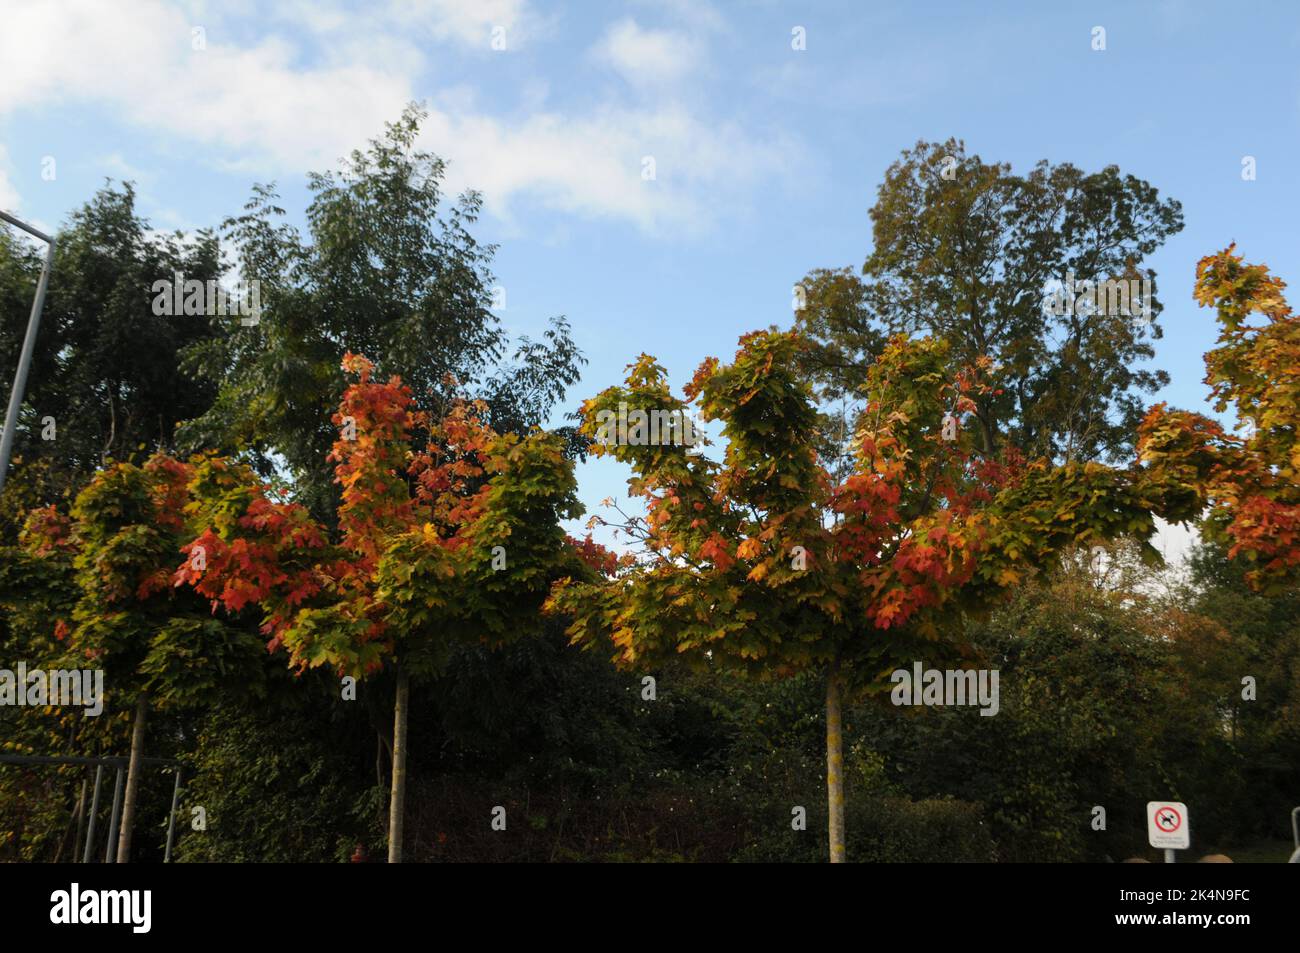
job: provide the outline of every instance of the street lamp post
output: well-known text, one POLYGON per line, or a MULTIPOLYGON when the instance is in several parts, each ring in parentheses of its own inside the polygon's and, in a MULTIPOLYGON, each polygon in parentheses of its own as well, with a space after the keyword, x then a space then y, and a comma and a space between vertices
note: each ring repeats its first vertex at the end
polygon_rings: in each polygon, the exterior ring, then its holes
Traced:
POLYGON ((55 249, 55 240, 42 232, 0 210, 0 219, 47 243, 47 252, 40 276, 12 388, 0 441, 0 492, 2 492, 8 472, 19 412, 25 395, 26 382, 33 354, 55 249))

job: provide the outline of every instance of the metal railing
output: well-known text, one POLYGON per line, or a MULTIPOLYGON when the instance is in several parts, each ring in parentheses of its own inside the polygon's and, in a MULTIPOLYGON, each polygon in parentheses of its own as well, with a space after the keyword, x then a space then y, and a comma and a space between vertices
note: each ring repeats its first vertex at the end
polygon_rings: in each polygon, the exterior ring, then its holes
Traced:
MULTIPOLYGON (((107 756, 101 757, 68 756, 0 755, 0 764, 31 765, 95 765, 96 771, 87 834, 81 863, 90 863, 96 831, 104 768, 116 768, 113 801, 103 863, 114 863, 114 851, 121 815, 125 775, 130 759, 126 757, 107 756)), ((175 821, 181 787, 182 767, 179 762, 166 759, 142 757, 141 766, 169 767, 173 769, 175 776, 164 859, 169 864, 174 841, 175 821)))

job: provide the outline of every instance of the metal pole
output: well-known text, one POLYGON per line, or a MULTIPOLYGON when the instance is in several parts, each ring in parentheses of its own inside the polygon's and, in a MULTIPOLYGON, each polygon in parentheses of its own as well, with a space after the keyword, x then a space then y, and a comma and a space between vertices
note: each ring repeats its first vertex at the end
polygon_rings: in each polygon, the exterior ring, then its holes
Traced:
POLYGON ((82 837, 85 832, 86 824, 87 793, 89 785, 89 779, 83 771, 82 784, 77 809, 77 831, 72 854, 72 862, 75 863, 81 851, 82 837))
MULTIPOLYGON (((129 766, 129 757, 34 756, 22 755, 0 755, 0 764, 45 765, 68 765, 72 764, 93 765, 104 765, 115 768, 129 766)), ((142 765, 167 767, 175 762, 171 759, 144 757, 139 760, 142 765)))
POLYGON ((1166 848, 1164 851, 1165 857, 1165 863, 1175 863, 1175 849, 1166 848))
POLYGON ((47 252, 40 276, 10 396, 3 432, 0 436, 0 492, 2 492, 7 475, 15 436, 19 411, 24 399, 26 382, 29 371, 55 251, 54 239, 0 210, 0 219, 23 230, 47 243, 47 252))
POLYGON ((124 781, 124 770, 121 766, 117 770, 114 798, 112 809, 104 863, 113 863, 117 843, 118 828, 124 781))
POLYGON ((99 806, 103 765, 96 765, 95 781, 87 835, 82 859, 82 863, 89 863, 95 837, 97 814, 99 806))
POLYGON ((182 768, 178 764, 175 769, 176 774, 167 835, 164 863, 169 863, 173 844, 176 815, 181 784, 182 768))

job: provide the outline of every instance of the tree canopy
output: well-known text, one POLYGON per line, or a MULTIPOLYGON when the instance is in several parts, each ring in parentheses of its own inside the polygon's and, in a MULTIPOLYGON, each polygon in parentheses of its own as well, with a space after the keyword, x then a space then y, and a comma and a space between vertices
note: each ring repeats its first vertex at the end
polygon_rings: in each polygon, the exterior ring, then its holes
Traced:
POLYGON ((986 609, 1070 547, 1128 536, 1144 542, 1154 533, 1153 511, 1160 502, 1140 469, 1116 470, 1091 461, 1056 466, 1046 459, 1027 462, 1013 449, 995 458, 981 453, 977 398, 989 392, 989 360, 957 364, 946 340, 894 337, 868 371, 852 474, 839 483, 817 452, 815 396, 799 372, 800 334, 757 331, 743 338, 731 366, 708 358, 685 390, 686 402, 671 396, 664 371, 646 354, 630 367, 626 387, 612 387, 584 405, 584 432, 597 441, 592 451, 629 463, 635 471, 628 488, 647 502, 648 516, 623 525, 641 545, 639 557, 604 582, 560 582, 551 606, 574 617, 569 633, 579 642, 612 643, 616 663, 645 666, 684 656, 700 666, 777 677, 813 669, 827 672, 827 740, 832 821, 831 860, 844 860, 843 831, 837 825, 840 690, 881 691, 891 672, 916 660, 958 660, 971 654, 963 636, 966 615, 986 609), (618 407, 680 413, 695 402, 705 420, 722 420, 726 448, 721 463, 672 442, 609 439, 596 422, 618 407))
POLYGON ((383 374, 402 377, 419 409, 436 415, 452 401, 449 378, 485 401, 494 427, 521 433, 543 422, 577 376, 583 359, 563 318, 556 318, 540 342, 523 338, 512 347, 492 309, 494 280, 489 267, 496 247, 482 244, 471 233, 483 201, 471 191, 450 204, 443 190, 445 161, 417 145, 423 110, 413 105, 364 150, 355 150, 339 169, 309 176, 312 200, 306 210, 308 235, 285 223, 273 185, 256 186, 243 214, 227 219, 222 230, 244 278, 261 281, 262 317, 255 327, 233 325, 223 334, 187 349, 183 365, 217 390, 211 406, 185 424, 180 433, 185 448, 243 455, 264 476, 273 475, 280 460, 302 500, 318 518, 328 518, 336 503, 327 457, 335 436, 329 415, 346 382, 339 361, 345 351, 365 354, 383 374))
POLYGON ((1091 174, 1068 163, 1039 162, 1027 175, 1014 174, 1007 163, 986 163, 952 138, 944 143, 920 141, 889 166, 871 211, 873 247, 858 275, 848 269, 816 269, 801 282, 802 300, 796 321, 814 343, 802 361, 826 402, 847 401, 849 422, 823 421, 823 429, 840 448, 847 444, 869 368, 894 333, 925 333, 948 341, 958 362, 992 359, 992 388, 974 397, 974 425, 985 454, 1010 444, 1032 457, 1122 461, 1132 449, 1135 429, 1145 410, 1142 398, 1169 382, 1165 372, 1143 367, 1161 334, 1154 272, 1141 263, 1183 225, 1180 203, 1161 199, 1152 185, 1111 165, 1091 174), (1125 281, 1123 306, 1098 293, 1106 281, 1125 281))

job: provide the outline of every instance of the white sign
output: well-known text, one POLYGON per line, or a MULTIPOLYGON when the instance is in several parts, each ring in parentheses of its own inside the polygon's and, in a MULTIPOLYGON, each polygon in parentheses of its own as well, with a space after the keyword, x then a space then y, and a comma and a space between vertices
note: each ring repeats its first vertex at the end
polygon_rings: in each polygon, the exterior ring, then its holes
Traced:
POLYGON ((1188 822, 1188 811, 1185 803, 1174 801, 1152 801, 1147 804, 1148 837, 1151 847, 1165 849, 1188 849, 1190 845, 1188 822))

